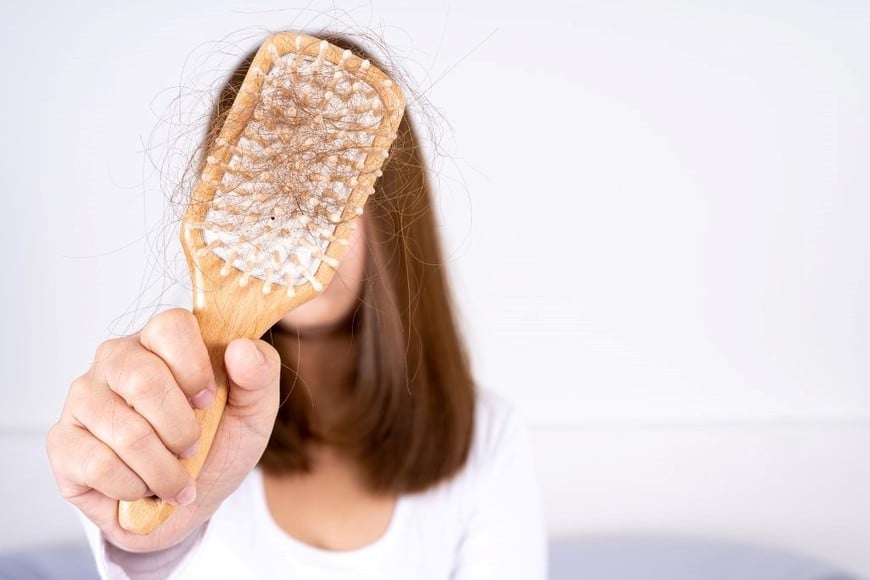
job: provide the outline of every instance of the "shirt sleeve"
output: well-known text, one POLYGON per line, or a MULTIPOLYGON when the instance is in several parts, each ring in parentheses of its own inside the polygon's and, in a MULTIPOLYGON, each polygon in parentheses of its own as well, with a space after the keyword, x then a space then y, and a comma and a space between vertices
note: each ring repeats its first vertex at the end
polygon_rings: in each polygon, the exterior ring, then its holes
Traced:
POLYGON ((451 580, 491 580, 513 578, 528 580, 543 580, 546 576, 546 538, 540 494, 534 462, 530 434, 526 424, 507 402, 499 401, 500 413, 504 418, 488 425, 478 421, 478 429, 485 431, 479 435, 483 440, 476 451, 480 455, 471 459, 474 463, 473 476, 476 480, 472 504, 467 513, 464 533, 459 545, 459 552, 451 580))
POLYGON ((186 563, 194 557, 205 533, 208 523, 202 525, 181 542, 169 548, 149 553, 135 553, 126 551, 109 542, 98 527, 80 512, 76 510, 85 531, 88 543, 92 551, 100 578, 106 580, 144 580, 165 579, 169 580, 181 577, 181 573, 186 563))

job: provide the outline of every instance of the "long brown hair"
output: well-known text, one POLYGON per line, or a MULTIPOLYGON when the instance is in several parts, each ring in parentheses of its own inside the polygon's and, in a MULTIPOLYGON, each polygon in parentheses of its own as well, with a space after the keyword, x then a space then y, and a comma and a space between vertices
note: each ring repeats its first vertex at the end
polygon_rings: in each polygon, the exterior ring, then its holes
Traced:
MULTIPOLYGON (((406 110, 388 160, 366 205, 366 275, 362 297, 353 319, 354 339, 359 342, 356 379, 344 395, 341 420, 326 433, 317 432, 310 419, 311 403, 292 387, 293 381, 282 380, 281 404, 269 444, 259 463, 263 469, 273 473, 307 472, 312 466, 304 444, 313 439, 337 445, 357 461, 371 491, 381 493, 404 493, 421 491, 455 474, 467 460, 474 424, 475 391, 464 346, 459 334, 448 288, 433 212, 429 180, 417 134, 406 110)), ((208 149, 236 95, 253 58, 252 52, 231 72, 212 111, 209 134, 201 150, 208 149)), ((376 57, 345 36, 323 32, 316 36, 360 56, 395 77, 376 57)))

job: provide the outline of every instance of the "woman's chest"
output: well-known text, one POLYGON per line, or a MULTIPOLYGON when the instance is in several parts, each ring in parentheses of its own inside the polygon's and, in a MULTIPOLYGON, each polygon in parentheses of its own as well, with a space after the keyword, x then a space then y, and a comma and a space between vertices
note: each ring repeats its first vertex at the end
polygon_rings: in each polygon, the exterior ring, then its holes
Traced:
MULTIPOLYGON (((387 508, 366 506, 362 509, 338 508, 344 501, 333 500, 330 509, 311 510, 306 504, 314 502, 330 502, 329 496, 320 495, 300 486, 272 487, 257 471, 239 492, 230 497, 213 517, 206 535, 202 553, 193 570, 202 577, 229 578, 302 578, 310 580, 380 579, 448 580, 456 564, 463 535, 462 514, 456 512, 454 502, 443 494, 429 493, 402 496, 387 508), (347 511, 345 518, 380 518, 380 525, 358 525, 357 529, 366 531, 364 538, 356 532, 347 535, 334 532, 339 525, 300 527, 293 516, 301 511, 308 514, 303 521, 334 510, 347 511), (325 542, 367 542, 363 547, 346 551, 319 548, 315 541, 304 541, 303 534, 312 534, 311 539, 331 533, 337 534, 325 542), (267 507, 266 494, 273 492, 280 498, 286 498, 288 493, 299 501, 293 502, 279 500, 273 511, 267 507), (289 533, 277 520, 290 518, 288 526, 294 533, 289 533), (206 572, 220 573, 210 577, 206 572), (204 566, 217 566, 208 570, 204 566)), ((331 514, 329 519, 343 519, 331 514)))
POLYGON ((282 477, 264 476, 264 497, 269 513, 276 524, 291 537, 305 544, 319 549, 339 551, 356 550, 377 542, 386 532, 390 526, 397 501, 396 496, 376 495, 369 492, 349 473, 333 469, 300 476, 282 477))

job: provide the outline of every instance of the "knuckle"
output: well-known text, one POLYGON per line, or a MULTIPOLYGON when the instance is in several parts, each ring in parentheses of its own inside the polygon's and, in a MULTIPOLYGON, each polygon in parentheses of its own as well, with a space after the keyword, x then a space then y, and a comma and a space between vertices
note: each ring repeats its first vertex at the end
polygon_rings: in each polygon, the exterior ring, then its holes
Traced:
POLYGON ((190 333, 194 326, 197 324, 194 315, 190 312, 179 308, 163 311, 148 322, 142 332, 141 338, 145 343, 152 344, 159 344, 180 336, 185 336, 190 333))
POLYGON ((94 362, 96 364, 103 363, 111 358, 124 344, 124 339, 117 338, 119 339, 113 339, 107 340, 98 345, 95 353, 94 362))
POLYGON ((201 428, 198 422, 194 419, 184 422, 184 430, 182 434, 181 448, 179 452, 185 451, 198 442, 201 436, 201 428))
POLYGON ((128 422, 124 427, 118 431, 115 437, 115 448, 124 452, 131 453, 138 453, 148 449, 155 442, 156 435, 152 428, 143 420, 134 420, 128 422))
POLYGON ((85 484, 92 488, 101 486, 101 484, 111 477, 115 467, 111 457, 105 453, 95 452, 86 454, 82 459, 83 463, 82 468, 82 475, 85 484))
POLYGON ((73 398, 78 397, 90 391, 91 387, 91 383, 87 376, 88 375, 83 375, 73 380, 69 389, 69 397, 73 398))
MULTIPOLYGON (((92 403, 92 396, 94 392, 94 384, 91 379, 90 372, 73 380, 70 386, 66 397, 58 424, 62 424, 66 422, 80 423, 80 418, 92 403)), ((83 415, 87 415, 86 411, 83 415)))
POLYGON ((124 381, 124 385, 121 389, 129 403, 139 402, 155 396, 165 390, 158 375, 144 366, 140 366, 131 370, 124 381))
POLYGON ((200 426, 191 412, 189 417, 182 417, 174 420, 172 432, 166 434, 166 444, 177 456, 191 448, 194 444, 198 442, 201 436, 201 430, 200 426))
POLYGON ((57 451, 61 436, 61 428, 59 423, 55 423, 50 428, 46 436, 45 447, 46 453, 52 466, 54 466, 57 451))

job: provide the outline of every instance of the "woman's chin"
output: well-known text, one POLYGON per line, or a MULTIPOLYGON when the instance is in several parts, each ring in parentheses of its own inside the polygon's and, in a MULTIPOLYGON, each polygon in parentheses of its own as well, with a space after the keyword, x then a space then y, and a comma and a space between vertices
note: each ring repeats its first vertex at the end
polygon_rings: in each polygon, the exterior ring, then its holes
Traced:
POLYGON ((332 300, 332 297, 325 294, 316 297, 284 315, 277 325, 282 329, 297 334, 319 334, 331 331, 340 326, 344 326, 355 309, 357 301, 337 300, 332 300))

